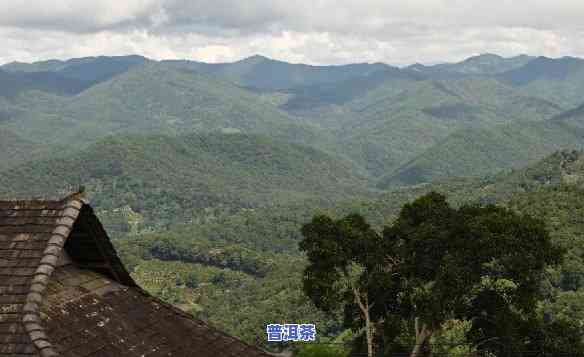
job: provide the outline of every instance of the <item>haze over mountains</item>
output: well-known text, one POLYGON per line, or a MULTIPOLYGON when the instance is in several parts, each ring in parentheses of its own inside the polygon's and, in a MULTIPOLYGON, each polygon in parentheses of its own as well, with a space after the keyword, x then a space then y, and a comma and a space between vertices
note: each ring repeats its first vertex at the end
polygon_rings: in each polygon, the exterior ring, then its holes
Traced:
MULTIPOLYGON (((584 60, 570 57, 556 59, 524 56, 508 58, 486 53, 457 63, 428 66, 417 64, 401 68, 380 63, 333 66, 314 66, 287 63, 257 56, 232 63, 212 64, 186 60, 155 61, 140 56, 96 57, 28 63, 15 62, 0 66, 0 134, 11 139, 1 140, 0 169, 9 169, 29 159, 42 160, 74 154, 111 135, 166 135, 170 138, 184 134, 237 133, 270 137, 274 145, 292 143, 308 146, 335 160, 348 163, 353 175, 367 178, 371 189, 421 183, 452 176, 480 176, 528 164, 558 149, 583 145, 582 113, 584 81, 584 60)), ((226 135, 221 139, 228 143, 238 137, 226 135)))

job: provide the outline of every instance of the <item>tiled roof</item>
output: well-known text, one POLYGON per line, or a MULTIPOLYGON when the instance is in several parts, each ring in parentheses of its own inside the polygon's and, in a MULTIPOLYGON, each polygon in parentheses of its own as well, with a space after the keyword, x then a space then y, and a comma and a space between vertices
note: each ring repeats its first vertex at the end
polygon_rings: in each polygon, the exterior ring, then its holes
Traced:
POLYGON ((264 357, 268 354, 221 332, 174 307, 154 298, 138 287, 124 268, 102 226, 86 201, 74 197, 60 201, 0 201, 0 357, 61 356, 65 357, 130 356, 211 356, 216 357, 235 356, 264 357), (65 251, 74 263, 65 265, 60 263, 65 251))

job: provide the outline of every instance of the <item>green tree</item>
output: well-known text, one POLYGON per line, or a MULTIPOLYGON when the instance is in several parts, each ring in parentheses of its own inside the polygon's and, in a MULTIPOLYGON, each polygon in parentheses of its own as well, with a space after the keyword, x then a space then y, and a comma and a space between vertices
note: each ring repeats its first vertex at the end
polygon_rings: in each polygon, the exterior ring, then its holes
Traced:
POLYGON ((542 283, 545 279, 545 268, 549 265, 560 264, 562 251, 554 246, 543 222, 532 217, 520 215, 508 209, 492 205, 482 206, 464 206, 459 209, 450 208, 445 196, 435 193, 430 193, 404 206, 394 225, 384 230, 384 240, 396 242, 401 259, 400 270, 403 280, 400 309, 403 317, 413 319, 415 323, 415 347, 410 355, 419 356, 429 349, 430 338, 439 331, 445 322, 453 318, 473 321, 474 331, 481 331, 484 338, 493 338, 493 333, 487 335, 479 325, 483 321, 495 321, 494 336, 506 336, 516 320, 511 318, 519 313, 518 319, 529 318, 535 314, 538 301, 542 299, 542 283))
POLYGON ((535 349, 542 351, 551 356, 563 356, 580 357, 584 356, 584 342, 581 324, 573 321, 559 319, 546 323, 539 319, 539 326, 531 331, 531 340, 536 342, 535 349))
POLYGON ((199 283, 199 280, 196 273, 192 272, 189 272, 186 276, 184 281, 186 286, 189 288, 193 289, 198 287, 199 283))
POLYGON ((370 300, 367 288, 370 283, 370 277, 375 274, 375 262, 379 259, 373 258, 377 247, 381 242, 381 236, 371 228, 360 215, 350 215, 345 218, 337 221, 325 216, 317 216, 309 223, 302 227, 302 233, 304 237, 300 244, 300 249, 306 252, 309 262, 304 274, 304 290, 317 307, 327 312, 331 312, 339 308, 339 301, 348 304, 356 304, 362 321, 364 321, 364 329, 366 337, 368 357, 373 357, 374 323, 371 318, 371 311, 375 303, 370 300))
POLYGON ((440 333, 446 322, 452 319, 469 320, 472 324, 468 338, 478 345, 497 336, 505 336, 514 323, 531 319, 536 311, 537 302, 543 298, 541 289, 546 266, 561 262, 562 251, 553 245, 543 222, 498 206, 466 206, 456 209, 450 206, 443 195, 432 192, 404 206, 394 224, 384 229, 382 239, 358 214, 336 221, 324 216, 316 217, 302 229, 304 239, 299 246, 307 253, 309 261, 304 277, 305 291, 318 307, 325 310, 344 307, 346 320, 355 319, 364 320, 369 354, 375 330, 389 331, 388 342, 392 343, 401 334, 411 334, 415 346, 410 353, 412 357, 431 355, 430 342, 432 337, 440 333))
POLYGON ((226 283, 227 281, 226 275, 225 272, 221 271, 220 270, 211 280, 211 282, 216 285, 222 285, 226 283))

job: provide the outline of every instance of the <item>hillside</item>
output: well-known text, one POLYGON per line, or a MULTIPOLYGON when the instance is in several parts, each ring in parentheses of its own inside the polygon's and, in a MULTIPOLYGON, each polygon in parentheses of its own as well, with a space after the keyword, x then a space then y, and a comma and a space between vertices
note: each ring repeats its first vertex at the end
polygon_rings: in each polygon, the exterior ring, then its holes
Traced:
POLYGON ((320 111, 323 107, 344 105, 357 98, 364 96, 369 92, 374 90, 382 86, 388 86, 388 83, 398 83, 401 81, 415 81, 421 78, 415 74, 407 72, 394 67, 388 67, 370 73, 366 73, 358 77, 341 80, 330 83, 324 83, 305 86, 301 86, 284 91, 291 97, 280 107, 288 112, 295 114, 310 116, 316 111, 320 111))
POLYGON ((470 57, 458 63, 450 63, 427 66, 417 64, 406 67, 406 69, 423 74, 435 79, 454 78, 466 75, 492 75, 510 71, 523 66, 532 60, 533 57, 523 55, 507 58, 502 57, 494 54, 483 54, 470 57))
POLYGON ((0 66, 0 70, 1 69, 8 72, 51 72, 57 71, 62 68, 66 66, 65 61, 54 59, 46 60, 29 63, 16 61, 4 64, 0 66))
POLYGON ((57 60, 52 60, 29 63, 12 62, 0 67, 2 70, 15 73, 22 72, 26 73, 43 72, 51 72, 61 77, 94 83, 102 82, 127 71, 134 66, 143 64, 149 60, 141 56, 100 56, 98 57, 89 57, 69 59, 65 61, 57 60))
POLYGON ((565 57, 558 59, 553 59, 545 57, 537 57, 537 58, 520 67, 508 71, 500 75, 500 78, 518 86, 527 84, 534 81, 543 79, 550 80, 565 80, 575 73, 581 71, 584 67, 584 60, 571 57, 565 57))
POLYGON ((4 71, 0 69, 0 97, 12 98, 21 93, 33 90, 38 90, 50 93, 65 95, 70 95, 78 93, 89 87, 92 84, 84 80, 68 78, 58 74, 50 72, 14 73, 4 71))
POLYGON ((487 127, 518 121, 541 121, 564 111, 561 107, 548 101, 519 93, 512 88, 494 80, 463 79, 444 81, 389 81, 385 84, 348 103, 346 107, 350 112, 340 116, 331 115, 328 119, 343 119, 340 123, 329 124, 355 161, 364 164, 374 176, 384 176, 443 141, 450 135, 462 129, 487 127))
MULTIPOLYGON (((244 87, 265 91, 279 90, 345 81, 388 69, 395 68, 381 63, 370 64, 366 63, 330 66, 317 66, 289 63, 257 55, 230 63, 207 63, 190 60, 163 60, 158 62, 172 67, 192 70, 212 75, 244 87)), ((127 56, 106 56, 77 58, 66 60, 49 60, 30 63, 13 62, 0 66, 1 70, 14 73, 52 72, 66 78, 91 81, 97 83, 107 80, 115 76, 126 72, 135 66, 156 61, 137 55, 127 56)))
POLYGON ((16 165, 28 160, 33 152, 38 149, 36 145, 8 130, 0 129, 0 171, 14 165, 16 165))
POLYGON ((565 107, 573 107, 582 103, 582 97, 580 94, 584 88, 584 60, 578 58, 566 57, 555 59, 543 57, 538 57, 523 66, 507 72, 500 74, 497 78, 502 81, 513 85, 522 92, 552 101, 565 107))
POLYGON ((269 322, 317 322, 319 335, 338 336, 343 329, 339 316, 326 316, 304 297, 301 282, 306 261, 298 246, 302 225, 321 212, 336 218, 359 212, 378 230, 394 219, 404 204, 431 191, 442 192, 454 204, 495 203, 544 219, 555 242, 566 249, 567 257, 563 265, 549 272, 548 307, 583 322, 584 270, 584 153, 576 150, 584 148, 584 60, 569 58, 556 59, 522 56, 508 58, 487 54, 456 63, 398 68, 383 64, 358 64, 339 66, 313 66, 283 62, 256 56, 232 63, 209 64, 187 60, 153 61, 139 56, 95 57, 2 65, 0 69, 0 197, 62 196, 82 185, 134 278, 144 289, 253 344, 269 322))
POLYGON ((26 197, 49 195, 58 196, 61 190, 67 191, 81 184, 85 185, 94 204, 101 209, 112 209, 128 205, 135 211, 146 216, 149 222, 179 221, 193 217, 195 211, 222 207, 229 209, 251 208, 263 205, 299 201, 317 196, 332 201, 365 193, 366 182, 347 161, 343 161, 312 148, 291 144, 260 136, 240 134, 193 134, 179 137, 161 136, 118 136, 105 139, 79 152, 66 157, 36 161, 19 166, 0 173, 1 195, 26 197))
MULTIPOLYGON (((480 175, 527 163, 563 146, 554 145, 563 134, 542 126, 532 127, 532 123, 552 118, 575 106, 584 73, 580 68, 584 61, 572 58, 552 59, 522 56, 507 58, 487 54, 473 57, 458 63, 430 66, 423 70, 417 66, 401 69, 381 64, 358 64, 339 66, 314 66, 287 63, 257 56, 231 63, 210 64, 186 60, 152 61, 139 56, 93 57, 28 64, 14 63, 3 66, 12 72, 0 72, 10 76, 56 76, 65 81, 79 81, 92 86, 61 90, 51 89, 50 81, 39 79, 32 85, 5 87, 12 95, 0 101, 0 127, 9 130, 31 142, 47 145, 66 143, 81 148, 101 138, 122 133, 139 134, 159 133, 173 135, 192 132, 237 132, 262 134, 281 140, 312 146, 337 156, 352 159, 359 171, 390 183, 418 182, 450 175, 480 175), (549 133, 557 136, 546 141, 534 154, 516 153, 517 148, 533 146, 533 139, 549 133), (514 131, 517 137, 506 142, 501 127, 520 123, 514 131), (487 164, 475 168, 473 161, 488 160, 487 164), (463 149, 471 142, 476 144, 474 149, 463 149), (548 88, 559 88, 556 93, 548 88)), ((571 146, 573 133, 568 133, 566 144, 571 146)))
POLYGON ((190 61, 166 61, 177 66, 195 70, 204 73, 209 73, 244 87, 265 91, 283 90, 295 88, 340 82, 373 74, 393 67, 381 63, 371 64, 356 64, 333 66, 314 66, 303 64, 296 64, 275 60, 262 56, 257 55, 231 63, 208 64, 190 61))
POLYGON ((564 149, 581 148, 584 144, 584 115, 578 115, 578 111, 570 111, 553 119, 540 122, 519 122, 487 128, 462 130, 453 134, 380 181, 380 187, 388 187, 392 185, 415 184, 455 176, 482 176, 495 173, 502 170, 521 167, 535 162, 557 150, 564 149))
POLYGON ((35 95, 21 95, 12 105, 22 108, 22 113, 1 124, 34 142, 78 144, 82 145, 108 135, 123 133, 172 133, 219 131, 261 133, 302 143, 313 143, 325 147, 330 142, 326 134, 310 124, 291 117, 280 111, 262 97, 206 75, 191 71, 175 69, 163 64, 146 64, 132 69, 108 81, 96 85, 73 97, 61 98, 39 97, 35 95))
POLYGON ((182 226, 154 234, 132 235, 115 240, 123 258, 135 269, 133 275, 148 289, 169 301, 186 307, 198 316, 208 320, 249 341, 253 341, 255 336, 251 331, 261 328, 270 318, 278 318, 319 321, 323 333, 339 334, 339 320, 319 314, 310 303, 302 299, 300 283, 305 262, 297 249, 301 226, 318 212, 337 217, 356 212, 362 214, 377 230, 392 220, 403 205, 428 192, 435 191, 447 194, 450 202, 456 205, 480 202, 496 202, 522 212, 543 218, 550 229, 553 240, 568 250, 567 259, 554 275, 554 293, 559 305, 552 301, 549 308, 576 308, 570 316, 583 317, 575 301, 568 301, 570 291, 584 286, 582 277, 571 277, 570 272, 584 272, 583 244, 580 238, 584 229, 581 219, 584 199, 584 153, 571 151, 555 153, 527 167, 484 179, 449 179, 429 184, 392 190, 369 200, 357 199, 333 203, 305 202, 247 211, 182 226), (148 277, 153 275, 167 277, 155 283, 148 277), (294 303, 295 309, 281 308, 294 303), (257 268, 264 274, 257 276, 257 268), (279 291, 277 295, 268 292, 279 291))
POLYGON ((184 225, 174 231, 188 232, 189 236, 203 237, 210 242, 219 242, 223 244, 239 244, 247 249, 296 255, 298 251, 297 243, 301 239, 300 227, 317 213, 322 213, 337 217, 353 213, 360 213, 377 229, 390 222, 397 214, 403 205, 431 191, 439 192, 448 196, 451 203, 458 205, 480 202, 485 203, 505 203, 518 195, 535 195, 539 192, 561 186, 569 190, 581 190, 584 186, 584 153, 576 151, 558 151, 536 162, 529 166, 482 178, 450 178, 426 184, 397 188, 379 193, 368 198, 358 197, 337 201, 326 200, 316 197, 310 200, 278 204, 268 207, 262 207, 252 210, 245 210, 208 219, 202 218, 195 223, 184 225))

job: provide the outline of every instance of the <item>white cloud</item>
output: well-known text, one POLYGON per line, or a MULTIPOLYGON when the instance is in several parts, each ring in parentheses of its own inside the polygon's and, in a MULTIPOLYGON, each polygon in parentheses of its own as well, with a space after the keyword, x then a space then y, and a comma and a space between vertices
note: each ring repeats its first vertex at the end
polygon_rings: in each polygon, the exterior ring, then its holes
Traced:
POLYGON ((160 16, 163 11, 162 7, 163 3, 158 0, 101 0, 97 1, 77 0, 53 0, 49 1, 39 0, 28 1, 24 2, 20 0, 1 0, 0 5, 0 25, 16 27, 27 29, 50 29, 71 32, 90 32, 102 30, 126 24, 138 24, 160 16))
POLYGON ((522 53, 553 56, 584 55, 583 26, 584 4, 581 0, 490 0, 335 0, 215 0, 211 2, 200 0, 68 0, 38 1, 2 0, 0 4, 0 36, 3 46, 0 62, 106 54, 110 55, 135 53, 154 58, 189 58, 215 62, 234 60, 257 53, 284 60, 311 63, 383 62, 400 64, 459 60, 470 55, 487 52, 511 55, 522 53))

